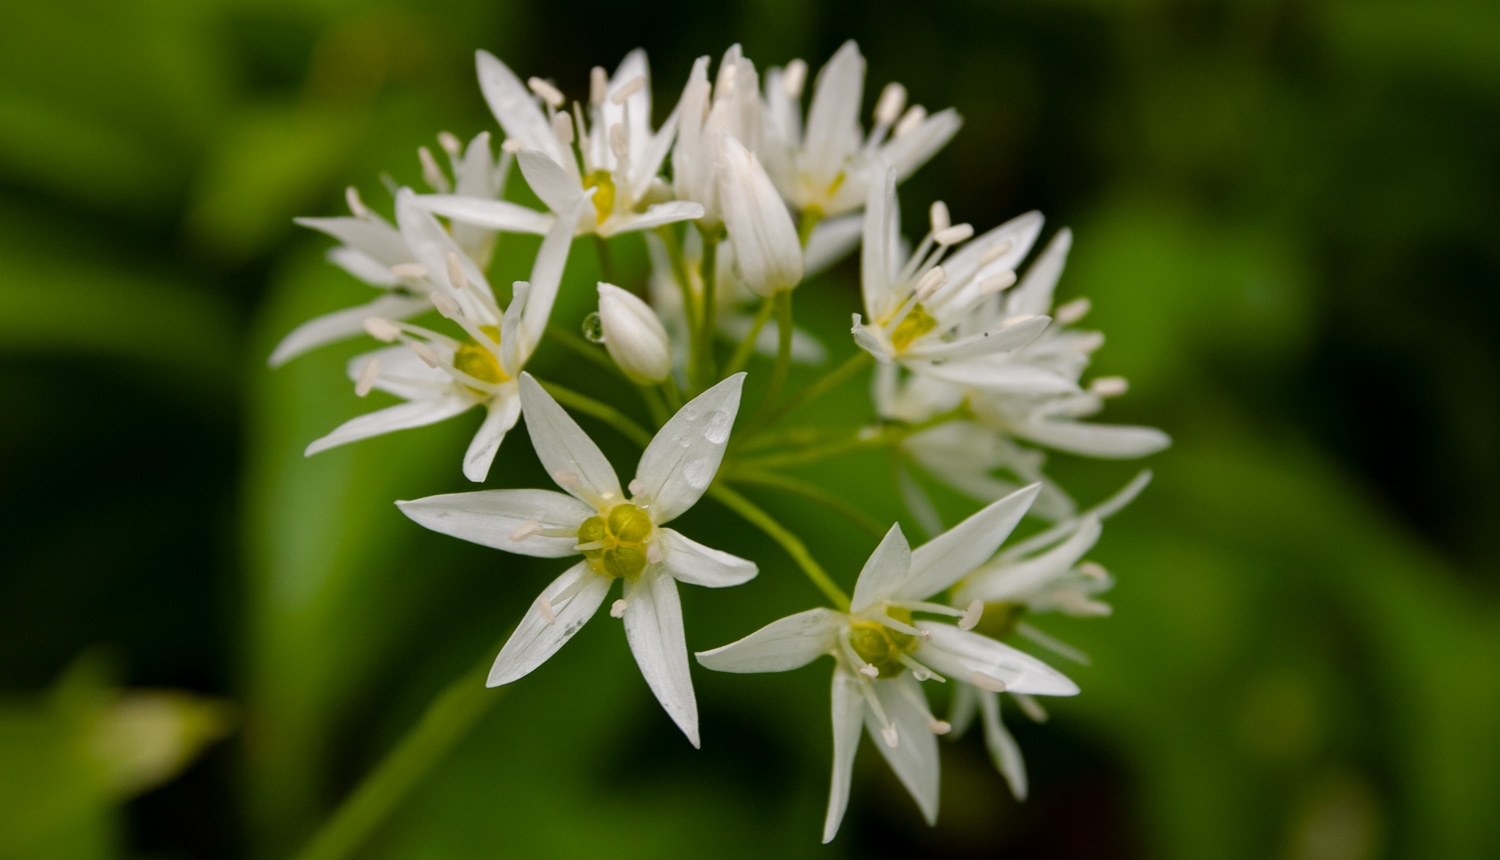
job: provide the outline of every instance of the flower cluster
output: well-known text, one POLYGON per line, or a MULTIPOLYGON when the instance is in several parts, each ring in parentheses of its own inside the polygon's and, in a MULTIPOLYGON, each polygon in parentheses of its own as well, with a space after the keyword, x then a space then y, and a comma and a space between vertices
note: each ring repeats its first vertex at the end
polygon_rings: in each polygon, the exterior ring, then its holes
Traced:
POLYGON ((425 146, 417 153, 427 189, 394 188, 394 223, 371 210, 351 187, 348 216, 300 220, 338 240, 328 259, 380 293, 371 302, 311 320, 288 334, 271 356, 273 366, 320 346, 364 333, 388 345, 352 359, 347 370, 359 397, 380 389, 401 401, 349 421, 308 445, 308 454, 376 435, 436 423, 482 405, 486 414, 461 461, 468 480, 485 481, 508 432, 523 416, 536 455, 560 490, 483 490, 398 502, 408 518, 434 531, 515 554, 577 560, 540 593, 493 663, 488 685, 510 684, 538 668, 596 614, 619 579, 623 590, 611 605, 650 690, 695 747, 700 729, 677 583, 728 588, 757 576, 757 564, 699 543, 667 525, 708 494, 782 545, 833 606, 791 614, 736 642, 695 655, 702 667, 723 672, 783 672, 831 656, 834 768, 823 839, 835 837, 849 796, 852 764, 863 726, 930 822, 938 816, 939 735, 958 735, 980 714, 987 747, 1018 799, 1027 793, 1023 759, 1000 718, 1002 693, 1032 719, 1046 718, 1037 696, 1074 696, 1079 688, 1058 670, 1004 640, 1022 639, 1068 660, 1084 657, 1031 624, 1036 614, 1106 615, 1110 575, 1085 557, 1100 537, 1101 523, 1144 489, 1149 472, 1085 512, 1043 472, 1046 448, 1096 458, 1140 458, 1170 443, 1157 429, 1086 422, 1127 387, 1122 378, 1083 378, 1103 335, 1074 328, 1089 310, 1084 298, 1053 306, 1072 235, 1062 229, 1034 256, 1044 219, 1032 211, 981 233, 931 202, 925 234, 913 244, 902 236, 897 186, 943 147, 962 125, 953 109, 930 113, 893 82, 878 95, 867 131, 861 120, 866 62, 850 41, 816 74, 803 112, 809 69, 800 59, 762 73, 735 45, 710 77, 710 58, 699 58, 668 116, 655 128, 647 56, 632 51, 612 74, 594 67, 585 97, 571 101, 553 81, 520 77, 490 53, 478 52, 478 82, 505 138, 438 136, 447 168, 425 146), (786 467, 882 447, 897 461, 897 490, 929 540, 914 549, 899 524, 885 531, 847 597, 798 536, 734 488, 737 483, 778 486, 868 523, 849 500, 781 471, 786 467), (822 364, 826 346, 793 324, 793 290, 858 249, 863 306, 852 314, 854 357, 801 390, 786 391, 790 364, 822 364), (644 241, 652 268, 647 284, 597 283, 597 306, 579 338, 551 318, 576 237, 596 242, 607 279, 609 242, 644 241), (576 352, 638 391, 657 428, 653 435, 617 408, 526 372, 528 361, 545 341, 576 352), (872 367, 873 424, 855 431, 813 427, 771 432, 794 409, 872 367), (528 279, 499 294, 485 275, 499 233, 542 236, 528 279), (627 484, 563 406, 608 423, 644 450, 627 484), (922 483, 942 483, 984 507, 946 530, 922 483), (746 375, 769 363, 756 414, 737 425, 746 375), (936 717, 922 684, 932 680, 952 690, 946 719, 936 717), (513 167, 545 211, 505 199, 513 167), (1028 537, 1001 549, 1028 514, 1039 523, 1028 537))

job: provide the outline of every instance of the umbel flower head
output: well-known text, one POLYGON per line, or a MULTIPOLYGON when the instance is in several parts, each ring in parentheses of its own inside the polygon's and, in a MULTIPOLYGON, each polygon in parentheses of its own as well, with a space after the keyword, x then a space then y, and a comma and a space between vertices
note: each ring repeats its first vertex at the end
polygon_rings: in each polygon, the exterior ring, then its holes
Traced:
POLYGON ((1079 688, 1060 673, 1031 656, 971 630, 981 619, 982 604, 964 611, 929 601, 987 561, 1014 528, 1039 490, 1032 485, 995 502, 943 534, 912 551, 898 524, 892 527, 861 570, 848 610, 814 609, 783 618, 734 643, 696 655, 708 669, 740 673, 785 671, 798 668, 827 653, 835 659, 832 699, 834 758, 830 796, 823 836, 826 843, 835 836, 847 805, 850 777, 862 725, 931 824, 937 820, 939 755, 934 736, 949 731, 950 725, 933 717, 919 682, 926 679, 951 680, 989 690, 1039 695, 1075 695, 1079 688), (958 625, 913 618, 920 613, 959 618, 958 625))
POLYGON ((699 744, 697 709, 688 668, 686 642, 676 581, 716 588, 742 584, 757 575, 756 564, 705 546, 663 526, 693 506, 714 480, 737 414, 744 373, 725 379, 687 404, 661 428, 644 452, 626 497, 615 472, 598 447, 528 373, 520 377, 521 398, 531 440, 543 465, 566 494, 544 490, 500 490, 444 495, 397 503, 408 517, 432 530, 513 553, 541 557, 584 556, 543 591, 497 657, 489 676, 488 686, 508 684, 530 673, 566 643, 597 611, 615 580, 623 580, 623 597, 614 602, 610 615, 624 620, 627 639, 643 675, 659 702, 696 748, 699 744))

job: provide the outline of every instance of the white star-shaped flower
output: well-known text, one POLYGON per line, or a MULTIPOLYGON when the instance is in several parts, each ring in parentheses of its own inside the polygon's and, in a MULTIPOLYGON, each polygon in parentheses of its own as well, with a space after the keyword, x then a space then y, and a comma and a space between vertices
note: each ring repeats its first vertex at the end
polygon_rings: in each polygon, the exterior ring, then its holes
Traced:
POLYGON ((615 601, 610 614, 623 618, 628 641, 643 675, 659 702, 696 748, 699 744, 697 711, 688 666, 686 644, 676 582, 720 588, 742 584, 757 575, 756 564, 700 544, 665 526, 695 504, 713 482, 737 414, 744 373, 720 382, 684 406, 661 429, 644 451, 626 497, 615 472, 598 447, 528 373, 520 377, 521 397, 530 435, 543 466, 567 494, 544 490, 500 490, 444 495, 397 503, 408 517, 432 530, 513 553, 541 557, 585 556, 543 591, 497 657, 488 680, 489 687, 510 683, 530 673, 559 649, 595 614, 616 578, 624 582, 623 598, 615 601))
POLYGON ((969 630, 978 620, 975 613, 928 601, 989 559, 1022 517, 1039 489, 1032 485, 991 504, 947 532, 912 551, 899 526, 893 526, 861 570, 848 612, 819 608, 783 618, 734 643, 696 655, 708 669, 742 673, 792 670, 828 653, 836 660, 832 690, 834 757, 831 790, 823 837, 826 843, 835 836, 847 804, 851 771, 862 725, 931 824, 937 819, 939 759, 934 735, 946 733, 950 725, 933 717, 919 681, 952 679, 992 690, 1002 689, 1034 695, 1075 695, 1079 689, 1067 677, 1027 654, 969 630), (915 612, 960 618, 958 625, 912 618, 915 612))

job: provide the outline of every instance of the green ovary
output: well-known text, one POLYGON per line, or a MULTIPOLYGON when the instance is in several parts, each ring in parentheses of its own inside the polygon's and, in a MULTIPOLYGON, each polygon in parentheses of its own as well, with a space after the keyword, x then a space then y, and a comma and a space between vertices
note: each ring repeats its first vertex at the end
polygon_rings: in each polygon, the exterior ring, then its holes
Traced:
MULTIPOLYGON (((919 643, 916 636, 895 630, 875 621, 852 621, 850 627, 850 644, 859 657, 876 668, 881 678, 893 678, 905 671, 906 667, 900 660, 901 655, 913 653, 919 643)), ((887 608, 886 614, 892 619, 910 624, 912 619, 911 613, 897 608, 887 608)))
POLYGON ((1019 603, 1002 602, 987 604, 983 616, 974 631, 993 639, 1000 640, 1013 633, 1027 610, 1026 605, 1019 603))
MULTIPOLYGON (((455 351, 453 365, 455 369, 476 379, 493 384, 499 384, 510 380, 493 353, 486 347, 471 339, 466 341, 455 351)), ((500 328, 493 326, 484 326, 480 329, 498 344, 500 340, 500 328)), ((487 392, 479 391, 471 388, 477 395, 486 396, 487 392)))
POLYGON ((584 189, 597 188, 592 200, 596 213, 596 223, 601 224, 612 214, 616 195, 615 185, 609 172, 604 170, 596 170, 584 177, 583 183, 584 189))
POLYGON ((649 562, 647 548, 654 533, 654 525, 645 511, 631 503, 621 503, 597 516, 588 518, 580 526, 577 539, 579 545, 596 545, 582 551, 596 573, 614 578, 637 579, 649 562))
POLYGON ((903 352, 913 341, 937 327, 937 321, 923 307, 920 303, 916 303, 891 333, 891 342, 894 349, 898 352, 903 352))

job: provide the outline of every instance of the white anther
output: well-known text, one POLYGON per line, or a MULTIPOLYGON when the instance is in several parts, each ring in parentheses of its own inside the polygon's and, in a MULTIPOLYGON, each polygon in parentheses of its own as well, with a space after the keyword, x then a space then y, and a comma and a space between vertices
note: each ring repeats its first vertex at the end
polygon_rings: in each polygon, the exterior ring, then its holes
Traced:
POLYGON ((533 517, 524 521, 511 531, 507 538, 512 542, 522 542, 538 534, 543 530, 538 517, 533 517))
POLYGON ((399 335, 400 329, 392 322, 383 318, 375 317, 368 317, 363 322, 363 327, 368 334, 377 340, 388 343, 395 341, 399 335))
POLYGON ((606 70, 598 66, 591 68, 590 77, 590 102, 595 105, 602 104, 607 94, 608 78, 606 70))
POLYGON ((632 496, 639 496, 645 491, 646 486, 641 479, 635 478, 630 481, 627 487, 632 496))
POLYGON ((462 315, 462 310, 455 300, 446 293, 439 291, 432 291, 428 295, 432 303, 441 315, 449 319, 456 319, 462 315))
POLYGON ((580 476, 576 473, 566 470, 558 470, 553 472, 552 477, 557 484, 565 488, 574 488, 580 485, 580 476))
POLYGON ((942 720, 934 719, 927 722, 927 727, 930 732, 936 735, 946 735, 953 729, 949 722, 942 720))
POLYGON ((437 368, 441 362, 436 352, 428 345, 419 341, 410 341, 407 345, 416 356, 431 368, 437 368))
POLYGON ((925 274, 918 282, 914 291, 919 302, 927 300, 935 292, 947 283, 947 274, 943 266, 935 266, 925 274))
POLYGON ((570 146, 575 138, 571 116, 566 113, 556 113, 552 119, 552 130, 559 143, 565 147, 570 146))
POLYGON ((868 663, 859 668, 859 672, 866 677, 873 679, 877 678, 879 675, 879 670, 871 664, 868 663))
POLYGON ((1054 311, 1054 319, 1061 325, 1069 325, 1082 319, 1091 309, 1091 301, 1085 297, 1080 297, 1057 307, 1054 311))
POLYGON ((882 92, 877 104, 874 115, 877 123, 889 125, 897 122, 905 105, 907 94, 905 87, 899 83, 893 82, 886 85, 882 92))
POLYGON ((899 736, 896 728, 894 724, 888 724, 882 728, 881 733, 882 738, 888 747, 892 749, 898 748, 899 736))
POLYGON ((1015 284, 1017 279, 1015 271, 1007 271, 997 275, 990 276, 981 281, 978 288, 980 295, 988 295, 1002 291, 1015 284))
POLYGON ((609 139, 611 150, 617 159, 625 159, 628 154, 628 139, 626 129, 623 123, 616 123, 609 129, 609 139))
POLYGON ((1089 387, 1090 392, 1102 398, 1110 398, 1124 395, 1128 390, 1128 382, 1124 377, 1118 376, 1097 377, 1092 381, 1089 387))
POLYGON ((795 99, 801 96, 807 78, 808 70, 807 64, 802 59, 794 59, 787 64, 784 71, 782 83, 784 91, 788 97, 795 99))
POLYGON ((652 564, 658 564, 662 562, 663 558, 662 550, 658 544, 652 543, 647 547, 646 556, 648 562, 652 564))
POLYGON ((1036 314, 1019 314, 1003 319, 1001 323, 1001 328, 1007 328, 1027 321, 1036 318, 1036 314))
POLYGON ((914 130, 924 122, 927 117, 927 111, 920 105, 913 105, 905 113, 895 127, 894 136, 900 137, 914 130))
POLYGON ((952 222, 948 208, 943 201, 936 201, 931 204, 929 212, 932 233, 936 234, 950 227, 952 222))
POLYGON ((538 596, 537 605, 540 613, 547 624, 552 626, 556 621, 556 615, 553 607, 550 601, 545 595, 538 596))
POLYGON ((501 151, 514 155, 525 149, 525 145, 521 140, 514 138, 507 138, 501 145, 501 151))
POLYGON ((356 382, 355 391, 357 396, 363 398, 369 394, 381 370, 381 361, 377 358, 372 358, 363 367, 356 382))
POLYGON ((430 187, 441 192, 446 193, 451 187, 447 178, 437 163, 430 150, 425 145, 418 148, 418 154, 424 179, 430 187))
POLYGON ((447 257, 446 263, 447 275, 454 288, 461 291, 468 287, 468 280, 463 268, 462 263, 457 253, 451 251, 447 257))
POLYGON ((1108 577, 1108 571, 1101 565, 1092 561, 1084 561, 1076 567, 1079 573, 1091 579, 1105 581, 1108 577))
POLYGON ((565 101, 565 97, 563 93, 550 83, 537 77, 530 77, 527 82, 528 88, 555 109, 561 107, 565 101))
POLYGON ((612 604, 610 610, 610 616, 618 619, 623 617, 627 608, 627 602, 623 599, 616 599, 612 604))
POLYGON ((998 260, 1010 252, 1014 244, 1011 240, 1007 239, 998 243, 985 251, 980 257, 979 264, 981 268, 990 264, 998 260))
POLYGON ((357 188, 351 185, 346 188, 345 196, 347 205, 353 215, 358 218, 365 218, 369 216, 370 212, 363 202, 357 188))
POLYGON ((403 279, 420 279, 427 276, 427 271, 426 267, 418 263, 410 262, 412 263, 399 263, 390 267, 390 271, 393 276, 403 279))
POLYGON ((462 143, 456 136, 446 131, 442 131, 437 134, 437 139, 440 145, 447 154, 451 157, 457 158, 461 154, 463 147, 462 143))
POLYGON ((964 223, 951 226, 934 234, 934 240, 938 245, 947 246, 955 245, 972 237, 974 233, 972 225, 964 223))
POLYGON ((1007 689, 1007 685, 1003 680, 985 673, 976 671, 972 673, 970 680, 973 685, 983 690, 994 692, 1003 692, 1007 689))
POLYGON ((610 97, 610 101, 617 105, 622 105, 632 96, 643 88, 646 82, 645 77, 639 75, 622 85, 610 97))
POLYGON ((961 619, 957 623, 958 628, 962 630, 971 630, 976 627, 982 617, 984 610, 984 604, 982 600, 976 599, 970 603, 961 619))

